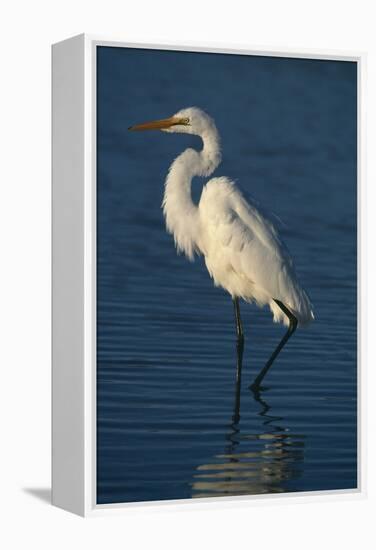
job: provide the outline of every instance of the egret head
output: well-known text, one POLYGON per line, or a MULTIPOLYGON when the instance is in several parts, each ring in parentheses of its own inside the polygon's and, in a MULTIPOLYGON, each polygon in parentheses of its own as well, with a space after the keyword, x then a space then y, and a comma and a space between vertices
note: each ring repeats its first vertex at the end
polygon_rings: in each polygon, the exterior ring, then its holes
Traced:
POLYGON ((196 107, 189 107, 181 110, 169 118, 161 119, 132 126, 128 129, 133 131, 152 130, 159 130, 171 133, 184 133, 202 136, 209 131, 215 130, 215 125, 213 120, 202 110, 196 107))

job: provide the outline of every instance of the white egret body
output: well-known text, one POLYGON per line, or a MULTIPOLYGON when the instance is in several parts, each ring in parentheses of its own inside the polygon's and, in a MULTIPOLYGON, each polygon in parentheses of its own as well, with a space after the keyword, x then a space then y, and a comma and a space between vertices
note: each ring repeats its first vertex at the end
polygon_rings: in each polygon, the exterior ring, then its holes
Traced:
POLYGON ((220 139, 214 121, 200 109, 192 107, 180 111, 170 118, 134 126, 130 130, 158 129, 168 132, 187 133, 199 136, 203 142, 203 148, 199 151, 189 148, 177 157, 171 165, 166 179, 163 206, 167 229, 173 235, 177 249, 193 260, 195 253, 204 255, 206 265, 215 285, 223 288, 234 298, 238 337, 243 339, 238 300, 242 298, 248 302, 255 302, 260 306, 269 305, 275 321, 284 323, 290 328, 286 341, 298 325, 307 325, 313 318, 312 305, 305 291, 299 284, 290 255, 273 224, 257 207, 253 202, 246 198, 231 180, 226 177, 216 177, 209 180, 203 188, 199 204, 193 202, 191 194, 191 179, 196 176, 206 177, 212 174, 221 162, 220 139))

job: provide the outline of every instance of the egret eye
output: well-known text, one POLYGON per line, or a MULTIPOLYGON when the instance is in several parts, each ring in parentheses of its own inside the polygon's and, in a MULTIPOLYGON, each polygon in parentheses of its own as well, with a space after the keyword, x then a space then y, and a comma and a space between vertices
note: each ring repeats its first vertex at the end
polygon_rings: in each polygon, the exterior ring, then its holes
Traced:
POLYGON ((184 117, 183 122, 185 125, 189 125, 190 120, 189 118, 185 118, 184 117))

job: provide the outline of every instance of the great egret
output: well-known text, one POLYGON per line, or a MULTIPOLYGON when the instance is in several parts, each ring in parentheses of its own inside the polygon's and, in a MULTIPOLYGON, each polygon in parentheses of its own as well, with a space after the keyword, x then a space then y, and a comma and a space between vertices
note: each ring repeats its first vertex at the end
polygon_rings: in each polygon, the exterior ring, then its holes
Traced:
POLYGON ((298 326, 306 325, 314 318, 311 303, 306 293, 298 282, 290 255, 273 224, 257 207, 252 200, 248 200, 228 177, 216 177, 209 180, 203 188, 198 206, 193 201, 191 195, 191 181, 194 176, 208 177, 221 163, 220 137, 213 119, 199 108, 191 107, 180 111, 169 118, 131 126, 128 130, 161 130, 165 132, 185 133, 199 136, 203 142, 203 147, 200 151, 188 148, 176 158, 170 167, 166 180, 162 206, 168 232, 173 234, 177 250, 183 252, 189 260, 193 260, 195 253, 204 255, 206 266, 216 286, 224 288, 231 296, 234 304, 238 354, 238 374, 239 378, 244 345, 244 333, 240 313, 239 298, 249 302, 256 302, 258 306, 269 305, 275 322, 281 322, 287 326, 287 331, 266 364, 260 372, 251 387, 257 389, 276 357, 298 326))

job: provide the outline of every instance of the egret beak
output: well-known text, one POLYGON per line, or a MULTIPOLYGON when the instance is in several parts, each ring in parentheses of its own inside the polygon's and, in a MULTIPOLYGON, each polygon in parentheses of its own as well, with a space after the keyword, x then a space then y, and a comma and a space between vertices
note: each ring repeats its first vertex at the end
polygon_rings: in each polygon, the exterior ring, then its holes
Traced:
POLYGON ((184 117, 169 117, 171 118, 162 119, 149 122, 143 123, 129 127, 128 130, 134 131, 153 130, 160 130, 168 128, 175 125, 189 125, 189 119, 184 117))

